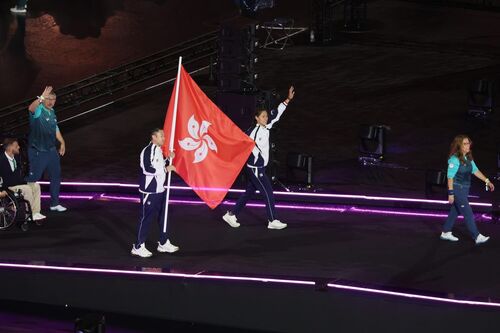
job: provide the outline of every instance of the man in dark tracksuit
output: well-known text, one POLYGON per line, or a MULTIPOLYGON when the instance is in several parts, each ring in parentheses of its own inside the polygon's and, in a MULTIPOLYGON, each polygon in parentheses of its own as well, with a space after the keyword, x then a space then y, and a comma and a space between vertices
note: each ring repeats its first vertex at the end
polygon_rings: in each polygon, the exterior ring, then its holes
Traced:
POLYGON ((151 142, 141 151, 140 160, 141 172, 140 177, 141 207, 141 217, 138 226, 136 241, 131 251, 132 255, 143 257, 149 257, 153 255, 145 246, 145 242, 151 222, 156 215, 158 215, 158 222, 160 229, 160 239, 158 243, 157 251, 172 253, 178 251, 179 247, 171 244, 167 237, 167 232, 163 230, 163 226, 165 214, 166 196, 164 185, 167 172, 175 171, 175 166, 166 166, 166 164, 161 147, 164 143, 164 132, 160 129, 154 129, 151 133, 151 142))

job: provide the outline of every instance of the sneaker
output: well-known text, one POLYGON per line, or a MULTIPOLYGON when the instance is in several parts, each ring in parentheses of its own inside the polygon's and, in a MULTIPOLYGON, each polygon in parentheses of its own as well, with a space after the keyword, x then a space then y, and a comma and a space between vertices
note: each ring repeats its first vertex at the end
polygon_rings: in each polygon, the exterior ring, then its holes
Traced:
POLYGON ((140 245, 141 246, 137 249, 134 244, 131 252, 132 255, 137 256, 144 258, 151 257, 152 255, 152 253, 146 248, 144 243, 140 245))
POLYGON ((453 235, 451 231, 449 232, 442 232, 440 238, 440 239, 445 240, 451 241, 454 242, 458 241, 459 239, 453 235))
POLYGON ((161 245, 159 241, 158 244, 157 251, 163 253, 167 252, 169 253, 173 253, 179 250, 179 247, 172 244, 171 244, 169 240, 167 240, 165 244, 161 245))
POLYGON ((228 223, 231 227, 236 228, 240 226, 240 223, 237 222, 237 219, 235 215, 230 215, 230 213, 228 212, 223 216, 223 220, 228 223))
POLYGON ((33 215, 33 220, 35 221, 42 220, 46 218, 46 216, 45 216, 40 213, 36 213, 34 214, 33 215))
POLYGON ((26 14, 27 10, 26 7, 22 8, 20 8, 16 6, 17 7, 14 7, 10 8, 11 13, 18 14, 26 14))
POLYGON ((478 245, 484 243, 488 241, 490 237, 489 236, 485 236, 481 234, 480 234, 476 237, 475 241, 476 245, 478 245))
POLYGON ((287 227, 287 224, 280 222, 282 221, 277 220, 273 220, 273 221, 268 223, 268 229, 277 229, 275 230, 283 229, 287 227))
POLYGON ((67 208, 61 205, 56 205, 58 206, 51 206, 50 209, 51 211, 64 212, 68 209, 67 208))

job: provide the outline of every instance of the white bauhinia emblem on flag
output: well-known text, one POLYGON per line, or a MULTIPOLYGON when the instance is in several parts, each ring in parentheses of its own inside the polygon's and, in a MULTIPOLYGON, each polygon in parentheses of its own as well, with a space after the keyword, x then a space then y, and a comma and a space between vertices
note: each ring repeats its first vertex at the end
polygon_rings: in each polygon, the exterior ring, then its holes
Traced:
POLYGON ((187 137, 179 141, 181 148, 188 151, 195 150, 193 163, 198 163, 203 161, 207 157, 209 150, 217 152, 217 147, 213 139, 208 134, 208 128, 211 124, 210 122, 203 120, 200 125, 192 115, 188 122, 188 131, 191 137, 187 137))

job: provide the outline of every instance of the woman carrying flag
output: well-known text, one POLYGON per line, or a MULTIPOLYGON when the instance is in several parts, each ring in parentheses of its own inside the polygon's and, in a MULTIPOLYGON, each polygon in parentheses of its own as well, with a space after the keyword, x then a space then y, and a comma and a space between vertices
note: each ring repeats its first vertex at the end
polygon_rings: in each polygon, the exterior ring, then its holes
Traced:
POLYGON ((269 149, 270 145, 269 138, 269 131, 273 126, 281 117, 289 103, 294 97, 295 91, 293 85, 289 89, 287 99, 280 104, 277 109, 272 109, 268 115, 268 110, 256 110, 255 117, 256 124, 246 132, 255 143, 255 145, 245 167, 245 173, 248 181, 246 190, 237 202, 233 210, 229 211, 223 216, 223 220, 228 223, 231 227, 236 228, 241 225, 237 221, 237 215, 245 206, 248 200, 252 197, 256 190, 259 190, 265 202, 268 221, 267 229, 284 229, 288 225, 278 220, 276 215, 272 185, 264 170, 269 162, 269 149))

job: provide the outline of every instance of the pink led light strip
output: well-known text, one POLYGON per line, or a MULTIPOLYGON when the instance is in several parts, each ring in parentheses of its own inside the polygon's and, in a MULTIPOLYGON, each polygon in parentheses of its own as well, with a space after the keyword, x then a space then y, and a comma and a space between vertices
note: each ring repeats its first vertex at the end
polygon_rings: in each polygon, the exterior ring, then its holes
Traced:
MULTIPOLYGON (((404 202, 427 203, 448 205, 448 201, 444 200, 436 200, 413 198, 384 197, 380 196, 356 195, 341 194, 321 193, 286 192, 279 191, 273 192, 277 195, 320 198, 335 198, 354 199, 374 201, 391 201, 404 202)), ((62 182, 62 186, 88 186, 113 187, 138 188, 138 184, 95 182, 62 182)), ((491 203, 471 202, 470 205, 475 206, 492 207, 491 203)), ((192 188, 185 186, 170 186, 174 190, 192 190, 192 188)), ((245 190, 237 189, 229 189, 229 192, 234 193, 241 193, 245 190)), ((221 191, 221 189, 213 188, 199 188, 210 191, 221 191)), ((43 181, 39 184, 48 185, 48 182, 43 181)))
MULTIPOLYGON (((366 209, 355 207, 323 206, 307 205, 298 205, 276 204, 277 209, 278 208, 304 210, 323 211, 345 213, 361 213, 372 214, 391 215, 404 216, 423 217, 444 218, 448 217, 446 213, 441 214, 409 211, 376 209, 366 209)), ((98 198, 112 200, 139 203, 140 199, 135 197, 101 194, 98 198)), ((205 205, 204 201, 196 200, 178 200, 174 199, 169 201, 174 204, 205 205)), ((265 205, 260 203, 248 203, 247 205, 251 207, 265 207, 265 205)), ((223 205, 235 205, 235 202, 229 201, 224 201, 223 205)), ((486 219, 492 219, 483 213, 482 217, 486 219)), ((463 219, 463 215, 457 218, 463 219)))
MULTIPOLYGON (((285 284, 312 286, 316 285, 315 281, 305 280, 279 279, 275 278, 237 276, 223 275, 191 274, 142 271, 119 270, 113 269, 84 268, 76 267, 47 266, 28 264, 22 264, 0 263, 0 267, 6 268, 27 269, 33 269, 49 271, 61 271, 70 272, 93 273, 144 276, 152 276, 178 278, 233 281, 285 284)), ((482 306, 500 308, 500 303, 490 302, 473 301, 461 299, 452 299, 441 297, 437 297, 408 293, 390 291, 379 289, 360 287, 330 283, 326 285, 330 288, 346 290, 365 293, 407 298, 436 302, 476 306, 482 306)))
POLYGON ((461 299, 454 299, 439 297, 428 296, 416 294, 389 291, 385 290, 381 290, 372 288, 359 287, 344 285, 330 283, 326 285, 330 288, 346 290, 376 294, 390 296, 400 297, 423 300, 465 305, 484 306, 500 308, 500 303, 493 302, 489 302, 473 301, 461 299))
POLYGON ((243 281, 252 282, 275 283, 293 284, 302 285, 315 285, 315 281, 283 279, 258 277, 251 277, 223 275, 192 274, 182 273, 172 273, 148 271, 137 271, 113 269, 93 268, 69 267, 45 265, 24 264, 0 263, 0 267, 8 268, 27 269, 33 269, 51 271, 78 272, 81 273, 98 273, 111 274, 126 275, 149 276, 155 276, 177 278, 205 279, 212 280, 222 280, 243 281))

